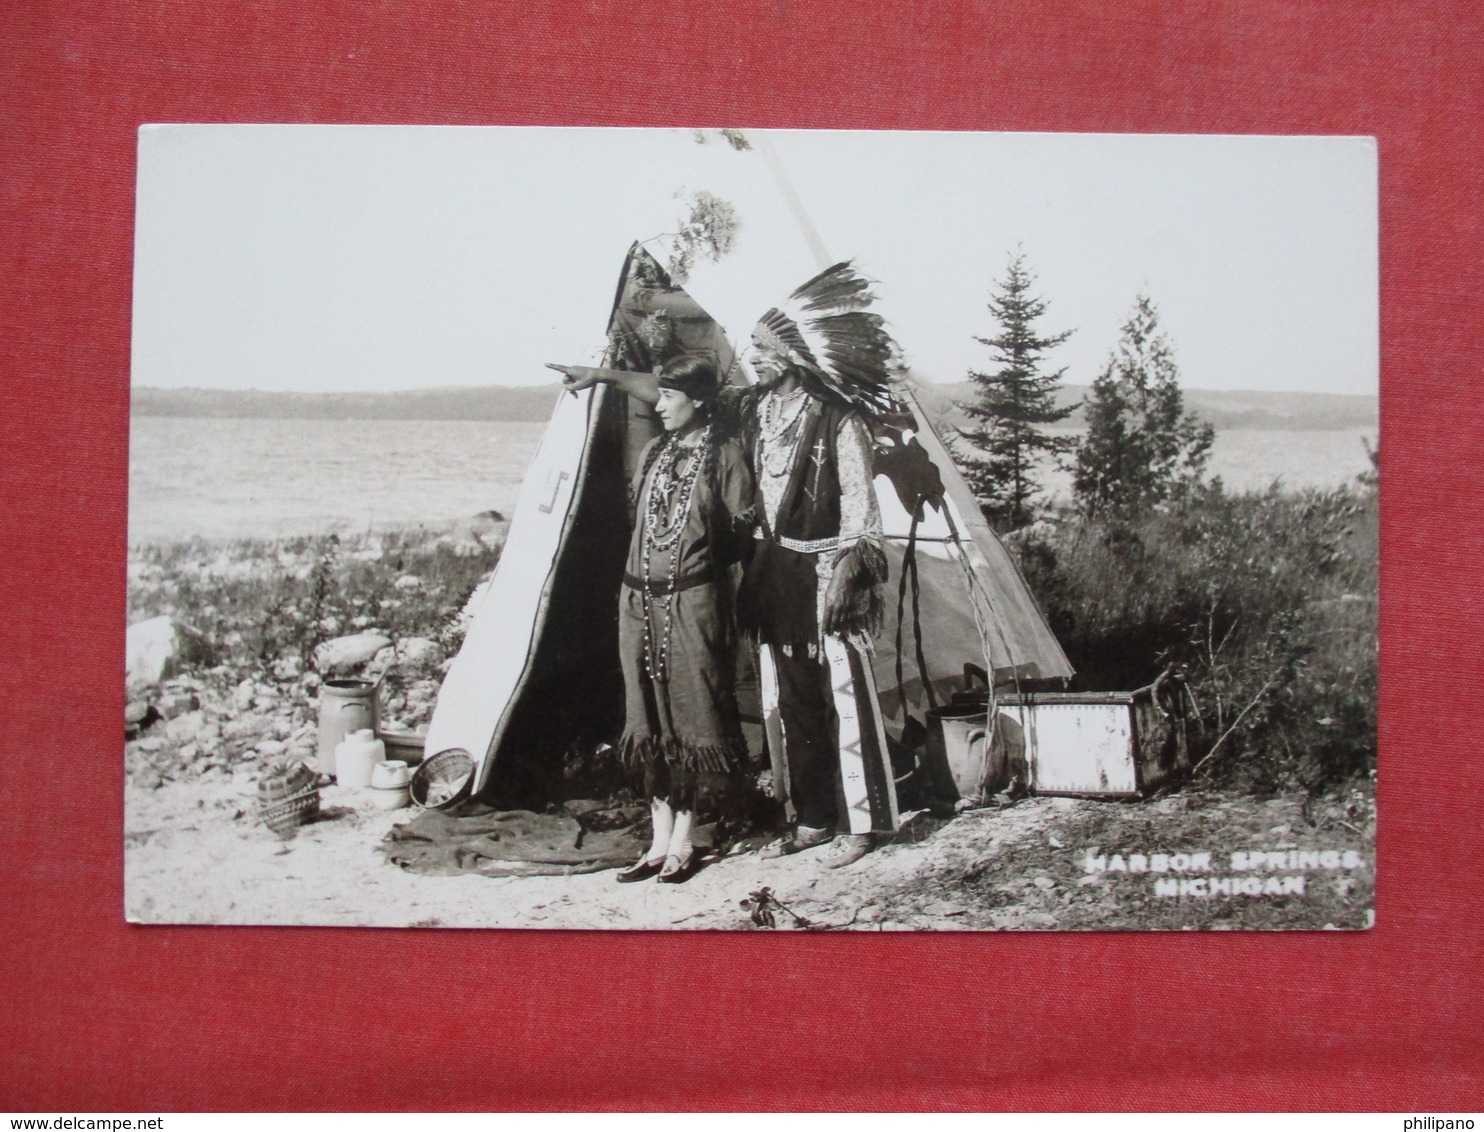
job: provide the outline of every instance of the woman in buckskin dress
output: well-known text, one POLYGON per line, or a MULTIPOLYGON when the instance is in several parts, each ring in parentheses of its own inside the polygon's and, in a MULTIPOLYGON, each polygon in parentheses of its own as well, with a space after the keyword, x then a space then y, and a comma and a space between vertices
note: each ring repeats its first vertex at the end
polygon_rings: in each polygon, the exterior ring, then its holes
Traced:
POLYGON ((719 384, 716 364, 703 357, 682 357, 660 370, 658 412, 666 431, 647 447, 631 490, 635 519, 620 603, 620 652, 625 684, 625 731, 618 750, 626 766, 641 774, 651 808, 653 836, 649 852, 617 876, 622 883, 657 876, 662 883, 681 883, 694 873, 698 858, 691 841, 692 822, 705 776, 739 772, 747 756, 734 692, 737 646, 733 568, 750 552, 755 493, 748 463, 737 441, 723 436, 712 416, 719 384))

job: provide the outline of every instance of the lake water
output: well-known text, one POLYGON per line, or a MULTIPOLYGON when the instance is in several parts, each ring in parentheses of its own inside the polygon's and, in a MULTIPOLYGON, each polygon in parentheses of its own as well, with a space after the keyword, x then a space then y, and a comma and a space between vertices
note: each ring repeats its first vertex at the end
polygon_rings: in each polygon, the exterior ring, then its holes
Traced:
MULTIPOLYGON (((191 538, 280 537, 465 518, 489 509, 512 514, 522 477, 546 425, 536 422, 134 418, 131 423, 130 484, 130 543, 191 538)), ((1340 485, 1369 467, 1361 437, 1375 438, 1373 428, 1316 432, 1235 430, 1218 434, 1209 468, 1233 489, 1261 489, 1279 477, 1290 487, 1340 485)), ((1048 484, 1060 494, 1066 491, 1067 477, 1052 476, 1048 484)))
POLYGON ((130 543, 190 538, 278 537, 465 518, 490 509, 511 515, 522 478, 544 430, 544 422, 275 419, 217 419, 134 417, 131 422, 130 481, 130 543))
MULTIPOLYGON (((1349 483, 1372 467, 1364 445, 1376 446, 1376 428, 1349 428, 1328 430, 1282 430, 1232 429, 1216 433, 1207 468, 1208 477, 1221 477, 1228 491, 1259 491, 1267 489, 1276 479, 1289 489, 1337 487, 1349 483)), ((1057 497, 1070 496, 1071 477, 1068 473, 1049 472, 1043 481, 1057 497)), ((1080 430, 1052 430, 1065 435, 1080 435, 1080 430)))

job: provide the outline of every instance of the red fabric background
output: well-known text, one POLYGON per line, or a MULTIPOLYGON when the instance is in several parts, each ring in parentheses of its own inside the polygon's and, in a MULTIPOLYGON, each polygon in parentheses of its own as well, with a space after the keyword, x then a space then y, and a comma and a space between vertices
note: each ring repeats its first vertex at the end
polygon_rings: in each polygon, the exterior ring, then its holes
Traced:
POLYGON ((1479 773, 1481 393, 1483 10, 1476 2, 951 2, 515 3, 93 3, 29 0, 0 13, 0 201, 0 472, 6 599, 0 618, 0 959, 0 1108, 39 1110, 607 1106, 1172 1107, 1449 1109, 1479 1104, 1484 1004, 1479 773), (1358 935, 808 936, 135 928, 122 922, 120 737, 135 128, 146 121, 692 125, 1377 134, 1381 145, 1384 483, 1383 782, 1378 928, 1358 935))

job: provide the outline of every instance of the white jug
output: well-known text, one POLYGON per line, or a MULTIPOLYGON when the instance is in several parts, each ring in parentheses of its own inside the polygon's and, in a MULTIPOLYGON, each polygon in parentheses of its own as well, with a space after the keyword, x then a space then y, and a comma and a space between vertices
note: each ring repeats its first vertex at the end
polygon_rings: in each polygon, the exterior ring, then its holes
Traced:
POLYGON ((335 749, 336 779, 340 786, 355 789, 364 789, 370 785, 376 766, 385 761, 385 744, 376 738, 374 731, 367 728, 351 732, 335 749))

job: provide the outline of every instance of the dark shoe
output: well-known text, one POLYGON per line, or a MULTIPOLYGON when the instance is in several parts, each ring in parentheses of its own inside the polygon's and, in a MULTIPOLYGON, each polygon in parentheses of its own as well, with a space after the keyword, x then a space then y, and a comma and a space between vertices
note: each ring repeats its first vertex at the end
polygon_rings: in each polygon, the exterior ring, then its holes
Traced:
POLYGON ((644 880, 659 874, 666 862, 665 858, 653 861, 646 857, 642 857, 638 862, 621 870, 616 874, 616 878, 619 883, 631 883, 644 880))
POLYGON ((678 857, 672 854, 665 859, 664 866, 658 877, 659 883, 676 884, 683 883, 696 873, 699 866, 700 854, 693 849, 683 861, 678 857))
POLYGON ((796 829, 792 837, 780 839, 764 846, 759 852, 759 858, 770 859, 790 855, 828 844, 835 836, 831 829, 821 829, 800 825, 796 829))

